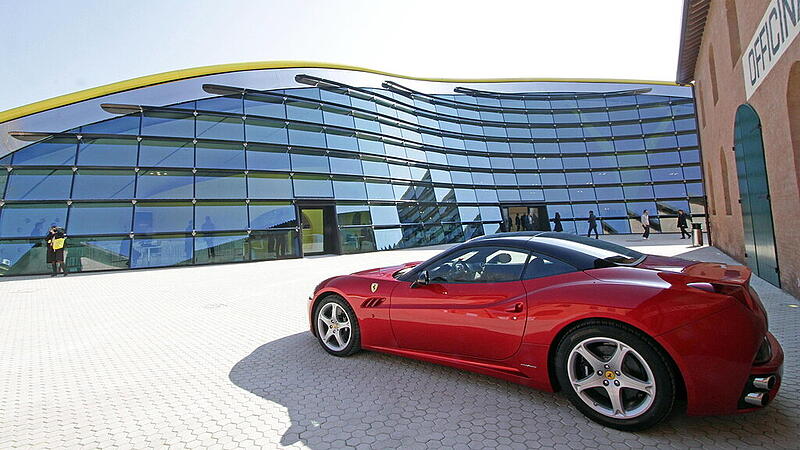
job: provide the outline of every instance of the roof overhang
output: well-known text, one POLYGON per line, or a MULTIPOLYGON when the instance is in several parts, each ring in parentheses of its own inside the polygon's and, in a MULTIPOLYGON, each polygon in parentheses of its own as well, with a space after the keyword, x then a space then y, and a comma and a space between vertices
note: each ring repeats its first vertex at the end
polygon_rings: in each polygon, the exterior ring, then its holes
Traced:
POLYGON ((571 82, 644 84, 674 86, 679 85, 673 82, 661 81, 606 79, 582 78, 514 78, 468 79, 426 78, 394 74, 387 72, 342 64, 298 61, 266 61, 217 65, 172 71, 132 79, 84 90, 0 112, 0 123, 48 110, 112 94, 154 85, 203 76, 252 70, 308 68, 334 69, 364 72, 405 79, 435 82, 458 83, 498 83, 521 82, 571 82))
POLYGON ((710 0, 684 0, 682 27, 676 77, 676 82, 680 84, 686 84, 691 83, 694 79, 694 73, 705 27, 708 12, 710 4, 710 0))

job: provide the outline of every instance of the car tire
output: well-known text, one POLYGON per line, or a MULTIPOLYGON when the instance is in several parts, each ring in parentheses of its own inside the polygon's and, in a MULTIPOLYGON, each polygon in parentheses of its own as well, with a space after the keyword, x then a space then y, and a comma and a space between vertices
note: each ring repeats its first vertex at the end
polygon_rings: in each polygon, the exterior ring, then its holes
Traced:
POLYGON ((318 301, 313 313, 315 333, 321 346, 331 355, 342 357, 350 356, 360 350, 360 329, 356 315, 348 302, 338 295, 333 294, 325 297, 318 301))
POLYGON ((637 431, 652 427, 666 418, 672 410, 676 396, 676 378, 673 367, 662 349, 647 336, 639 331, 611 321, 591 321, 569 331, 558 343, 554 360, 556 377, 559 385, 573 405, 591 420, 608 427, 626 431, 637 431))

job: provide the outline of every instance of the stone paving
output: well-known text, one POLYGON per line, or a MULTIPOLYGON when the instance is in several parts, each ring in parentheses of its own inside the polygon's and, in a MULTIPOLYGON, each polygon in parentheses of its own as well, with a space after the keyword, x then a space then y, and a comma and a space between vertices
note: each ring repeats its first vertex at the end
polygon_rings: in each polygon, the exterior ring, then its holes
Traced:
MULTIPOLYGON (((134 271, 52 278, 7 279, 0 282, 0 448, 272 448, 284 446, 308 448, 584 448, 589 447, 674 448, 797 448, 800 437, 800 362, 800 305, 797 300, 760 280, 752 281, 770 313, 770 326, 786 351, 785 380, 780 396, 766 409, 753 414, 699 418, 676 412, 666 423, 646 432, 631 434, 605 428, 585 419, 559 394, 544 393, 488 377, 392 356, 363 352, 351 358, 330 358, 307 331, 305 300, 316 283, 329 276, 365 268, 432 257, 441 247, 356 255, 230 265, 134 271)), ((646 242, 631 236, 616 236, 612 239, 656 254, 683 254, 694 259, 731 261, 715 248, 689 249, 673 236, 657 236, 646 242)))

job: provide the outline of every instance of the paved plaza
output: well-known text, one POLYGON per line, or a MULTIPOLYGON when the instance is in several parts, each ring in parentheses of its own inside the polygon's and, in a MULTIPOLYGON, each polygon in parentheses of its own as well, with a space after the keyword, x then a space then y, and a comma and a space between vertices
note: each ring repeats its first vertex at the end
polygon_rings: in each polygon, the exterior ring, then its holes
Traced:
MULTIPOLYGON (((576 448, 797 448, 800 437, 800 308, 797 300, 757 278, 753 282, 770 315, 770 327, 786 351, 785 380, 780 396, 763 411, 745 415, 697 418, 676 411, 666 423, 646 432, 632 434, 605 428, 583 418, 561 394, 544 393, 489 377, 387 355, 364 352, 350 358, 329 357, 307 331, 306 300, 315 285, 326 277, 372 267, 428 258, 445 247, 267 262, 50 277, 13 278, 0 281, 0 448, 272 448, 284 446, 310 448, 576 448)), ((713 247, 692 249, 672 234, 644 241, 632 235, 609 238, 643 251, 713 261, 732 261, 713 247)))

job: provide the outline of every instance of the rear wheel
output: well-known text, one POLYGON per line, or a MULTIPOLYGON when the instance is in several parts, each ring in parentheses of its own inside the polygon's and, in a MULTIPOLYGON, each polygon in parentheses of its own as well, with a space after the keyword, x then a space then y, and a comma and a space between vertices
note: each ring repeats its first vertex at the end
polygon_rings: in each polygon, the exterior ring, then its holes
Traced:
POLYGON ((639 332, 614 323, 598 321, 586 324, 568 333, 558 345, 555 361, 556 373, 560 385, 573 405, 592 420, 605 426, 627 431, 635 431, 651 427, 666 418, 672 409, 675 399, 675 376, 669 363, 660 349, 645 336, 639 332))
POLYGON ((354 312, 348 303, 341 297, 337 295, 329 295, 318 302, 315 308, 314 316, 317 336, 320 343, 327 352, 336 356, 349 356, 360 350, 360 332, 357 319, 354 312))

